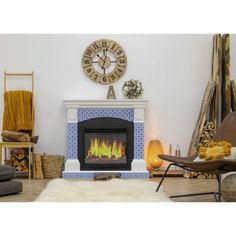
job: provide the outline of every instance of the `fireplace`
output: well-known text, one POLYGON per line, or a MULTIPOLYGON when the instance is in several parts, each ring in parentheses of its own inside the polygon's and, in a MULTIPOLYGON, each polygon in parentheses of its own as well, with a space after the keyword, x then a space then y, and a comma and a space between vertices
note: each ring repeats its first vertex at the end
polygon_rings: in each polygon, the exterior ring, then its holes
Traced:
POLYGON ((93 179, 98 175, 106 173, 118 176, 123 179, 128 179, 149 178, 149 174, 144 157, 144 120, 145 108, 147 104, 147 100, 139 99, 108 99, 102 100, 97 99, 93 100, 64 100, 67 116, 67 150, 65 168, 62 174, 62 178, 77 179, 93 179))
POLYGON ((80 162, 80 170, 131 170, 131 163, 133 159, 134 155, 134 126, 133 122, 132 122, 118 118, 108 117, 102 117, 98 118, 95 118, 83 121, 78 123, 78 158, 80 162))

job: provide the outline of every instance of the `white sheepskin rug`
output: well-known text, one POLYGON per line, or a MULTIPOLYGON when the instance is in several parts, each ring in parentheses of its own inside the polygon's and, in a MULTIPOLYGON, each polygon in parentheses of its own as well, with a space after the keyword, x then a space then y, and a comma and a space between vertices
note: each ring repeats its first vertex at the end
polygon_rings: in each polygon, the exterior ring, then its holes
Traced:
POLYGON ((46 187, 35 201, 40 202, 169 202, 171 201, 165 194, 161 189, 156 193, 156 188, 158 183, 147 180, 139 180, 135 179, 131 180, 114 179, 106 181, 90 181, 74 180, 58 179, 54 179, 48 183, 46 187))

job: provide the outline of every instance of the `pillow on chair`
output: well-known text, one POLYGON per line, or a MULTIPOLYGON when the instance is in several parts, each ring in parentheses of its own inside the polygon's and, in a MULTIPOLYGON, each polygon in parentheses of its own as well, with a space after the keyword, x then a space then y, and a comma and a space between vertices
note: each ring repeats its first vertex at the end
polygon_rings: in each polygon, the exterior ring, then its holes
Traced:
POLYGON ((198 156, 194 159, 194 162, 203 162, 206 161, 198 156))
POLYGON ((231 153, 230 156, 223 158, 225 159, 232 160, 236 160, 236 147, 232 147, 231 149, 231 153))
POLYGON ((216 142, 210 141, 206 147, 200 147, 198 151, 199 155, 199 157, 205 160, 205 161, 212 160, 221 160, 225 158, 225 157, 229 157, 231 155, 231 151, 232 145, 228 142, 224 141, 218 142, 216 142))
MULTIPOLYGON (((229 156, 225 156, 224 159, 229 160, 236 160, 236 147, 232 147, 231 150, 231 154, 229 156)), ((194 161, 195 162, 202 162, 206 160, 202 158, 201 158, 198 156, 197 156, 194 161)))

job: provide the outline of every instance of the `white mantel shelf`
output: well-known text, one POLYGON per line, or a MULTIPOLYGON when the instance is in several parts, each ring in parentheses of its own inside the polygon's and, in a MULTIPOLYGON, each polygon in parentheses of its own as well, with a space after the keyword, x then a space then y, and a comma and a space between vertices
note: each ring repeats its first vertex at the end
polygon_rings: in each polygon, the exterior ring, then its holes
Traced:
POLYGON ((63 100, 64 104, 65 104, 66 108, 80 108, 99 107, 113 107, 132 108, 145 108, 148 102, 148 100, 142 99, 105 99, 99 100, 101 99, 97 100, 63 100))

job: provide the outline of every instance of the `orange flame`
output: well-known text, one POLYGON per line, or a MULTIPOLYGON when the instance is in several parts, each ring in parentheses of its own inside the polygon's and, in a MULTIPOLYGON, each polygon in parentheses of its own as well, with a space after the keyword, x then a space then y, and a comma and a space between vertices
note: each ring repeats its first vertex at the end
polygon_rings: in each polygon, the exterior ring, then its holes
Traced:
POLYGON ((88 152, 88 158, 93 159, 99 159, 103 158, 110 159, 120 159, 124 157, 125 153, 125 147, 123 143, 116 140, 112 140, 114 141, 112 143, 107 140, 103 140, 96 138, 92 138, 90 142, 90 146, 88 152))

